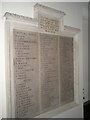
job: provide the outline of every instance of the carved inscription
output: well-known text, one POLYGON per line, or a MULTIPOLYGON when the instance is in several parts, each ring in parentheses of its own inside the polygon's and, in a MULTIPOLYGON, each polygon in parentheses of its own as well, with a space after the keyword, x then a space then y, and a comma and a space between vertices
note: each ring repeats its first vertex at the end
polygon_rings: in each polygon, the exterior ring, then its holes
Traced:
POLYGON ((14 29, 13 31, 14 39, 14 72, 15 90, 15 108, 15 113, 16 117, 35 116, 39 111, 39 98, 38 93, 39 95, 38 80, 39 72, 38 63, 39 65, 38 56, 38 44, 37 33, 14 29))
POLYGON ((40 50, 41 66, 40 64, 41 68, 41 101, 42 111, 47 110, 56 106, 59 104, 59 91, 58 76, 58 36, 45 34, 40 34, 40 50))
POLYGON ((61 97, 60 102, 62 104, 66 104, 74 100, 74 70, 73 65, 74 67, 73 63, 74 65, 73 60, 73 39, 68 37, 59 37, 60 41, 59 46, 60 44, 60 99, 61 97))
POLYGON ((44 17, 40 17, 40 28, 44 30, 45 32, 56 33, 59 31, 59 21, 57 20, 52 19, 44 17))
POLYGON ((42 33, 38 33, 27 31, 15 29, 13 30, 14 40, 14 72, 15 92, 15 117, 19 118, 24 117, 33 117, 41 113, 52 109, 55 108, 60 105, 66 104, 70 102, 74 101, 74 82, 73 53, 73 39, 68 37, 63 37, 56 35, 46 34, 42 33))

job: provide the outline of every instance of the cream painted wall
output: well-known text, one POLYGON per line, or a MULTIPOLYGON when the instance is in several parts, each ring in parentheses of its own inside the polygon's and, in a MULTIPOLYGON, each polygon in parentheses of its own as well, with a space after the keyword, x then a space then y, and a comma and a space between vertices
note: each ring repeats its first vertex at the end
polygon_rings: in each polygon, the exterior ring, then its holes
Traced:
MULTIPOLYGON (((84 54, 87 54, 84 52, 83 54, 83 50, 84 44, 82 34, 83 34, 82 23, 83 14, 83 10, 82 10, 84 6, 86 7, 86 5, 83 4, 85 3, 52 3, 44 2, 46 3, 42 3, 40 4, 46 5, 50 7, 52 7, 58 10, 64 11, 67 14, 64 19, 64 24, 67 25, 81 29, 81 31, 79 35, 79 89, 80 103, 79 105, 69 110, 59 114, 53 117, 60 118, 68 118, 66 117, 73 118, 79 118, 83 117, 83 106, 82 108, 83 99, 82 101, 83 95, 83 81, 85 78, 85 76, 87 80, 87 75, 86 75, 84 70, 83 69, 83 65, 84 63, 87 64, 86 61, 86 59, 83 60, 84 54), (84 72, 84 77, 83 75, 84 72)), ((33 5, 36 3, 34 2, 32 3, 3 3, 2 8, 2 15, 0 16, 4 15, 5 12, 9 12, 18 14, 23 15, 30 17, 33 17, 33 5)), ((3 82, 0 81, 1 82, 0 84, 2 88, 3 92, 3 106, 2 117, 6 117, 6 107, 5 100, 6 102, 5 93, 5 67, 4 69, 5 65, 4 60, 5 60, 4 53, 4 39, 2 36, 2 41, 0 36, 1 43, 0 44, 0 52, 2 51, 1 55, 0 56, 1 57, 0 60, 2 60, 2 62, 0 62, 0 67, 1 65, 2 69, 0 69, 0 74, 1 72, 2 76, 0 76, 0 80, 2 79, 3 82)), ((87 66, 86 69, 87 73, 88 72, 87 70, 87 66)), ((2 29, 3 31, 3 27, 2 25, 2 29)), ((1 114, 1 110, 0 108, 0 112, 1 114)), ((0 107, 1 109, 1 104, 0 107)), ((86 87, 85 89, 87 89, 86 87)), ((0 98, 1 100, 1 96, 0 98)), ((87 50, 86 51, 87 53, 87 50)))

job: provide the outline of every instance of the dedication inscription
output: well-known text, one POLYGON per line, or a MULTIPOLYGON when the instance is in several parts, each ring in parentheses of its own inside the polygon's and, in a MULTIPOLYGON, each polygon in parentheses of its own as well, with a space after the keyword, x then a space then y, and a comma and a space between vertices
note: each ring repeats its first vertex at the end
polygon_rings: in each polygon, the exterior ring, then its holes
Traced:
POLYGON ((15 91, 15 109, 15 116, 18 117, 32 116, 37 114, 39 110, 39 95, 38 97, 39 91, 39 86, 38 88, 39 81, 38 83, 39 78, 38 63, 39 65, 38 56, 38 41, 37 36, 38 34, 34 32, 19 30, 15 29, 13 30, 14 40, 14 73, 15 91))
POLYGON ((52 19, 45 17, 42 16, 39 21, 40 22, 39 25, 40 23, 40 28, 46 32, 55 33, 57 33, 59 30, 59 21, 57 20, 52 19))

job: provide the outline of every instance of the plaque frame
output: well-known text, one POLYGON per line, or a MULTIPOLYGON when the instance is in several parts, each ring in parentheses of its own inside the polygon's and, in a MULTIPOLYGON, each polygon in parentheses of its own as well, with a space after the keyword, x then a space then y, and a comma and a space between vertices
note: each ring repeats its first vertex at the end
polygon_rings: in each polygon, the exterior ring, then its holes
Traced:
MULTIPOLYGON (((58 35, 61 36, 72 37, 73 39, 73 47, 74 55, 73 53, 74 63, 74 101, 65 105, 59 107, 47 112, 41 114, 36 116, 36 118, 41 118, 43 117, 48 118, 53 117, 53 116, 58 114, 59 113, 69 109, 79 104, 79 47, 78 34, 80 31, 80 29, 64 25, 63 20, 63 16, 66 14, 63 12, 61 12, 51 8, 45 6, 39 5, 41 4, 36 4, 34 10, 35 8, 35 14, 34 12, 35 18, 31 18, 20 15, 15 14, 7 12, 4 17, 5 25, 5 38, 6 60, 6 92, 7 116, 9 118, 15 118, 15 110, 12 108, 15 108, 14 103, 14 99, 13 95, 14 91, 13 86, 14 86, 13 81, 13 66, 14 62, 13 57, 13 50, 12 52, 13 46, 13 35, 12 33, 13 29, 27 30, 39 33, 52 34, 58 35), (59 18, 59 31, 56 33, 54 33, 46 32, 40 29, 39 24, 39 17, 45 14, 46 14, 46 10, 49 14, 46 16, 49 16, 52 12, 57 13, 55 17, 56 17, 58 21, 59 18), (56 16, 60 15, 59 16, 59 17, 56 16), (60 27, 61 25, 61 29, 60 27), (41 12, 42 11, 44 12, 41 12)), ((50 18, 52 18, 51 15, 50 18)))

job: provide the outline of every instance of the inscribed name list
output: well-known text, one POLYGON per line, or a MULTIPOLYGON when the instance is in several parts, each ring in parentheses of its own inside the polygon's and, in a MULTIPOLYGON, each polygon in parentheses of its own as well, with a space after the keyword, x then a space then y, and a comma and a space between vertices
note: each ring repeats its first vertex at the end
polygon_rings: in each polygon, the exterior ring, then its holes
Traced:
POLYGON ((41 103, 42 111, 45 111, 52 108, 56 107, 59 103, 59 94, 58 79, 58 36, 54 35, 44 34, 40 33, 40 58, 41 66, 40 64, 41 68, 40 66, 41 76, 41 103))
POLYGON ((39 72, 38 67, 39 63, 38 56, 38 38, 37 40, 38 34, 34 32, 27 31, 15 29, 13 30, 14 40, 14 73, 15 91, 15 117, 28 117, 37 115, 37 114, 39 111, 39 96, 38 98, 39 90, 38 84, 39 76, 39 72))
POLYGON ((73 38, 69 37, 61 37, 63 36, 59 37, 60 53, 60 104, 66 104, 73 101, 74 99, 74 70, 73 55, 73 38))

